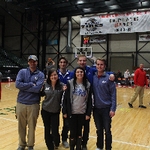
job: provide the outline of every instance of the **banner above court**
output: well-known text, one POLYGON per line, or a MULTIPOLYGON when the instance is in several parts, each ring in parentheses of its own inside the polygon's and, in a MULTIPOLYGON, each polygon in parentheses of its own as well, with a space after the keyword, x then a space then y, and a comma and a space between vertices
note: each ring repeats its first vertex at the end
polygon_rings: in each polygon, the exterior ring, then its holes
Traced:
POLYGON ((117 14, 109 14, 97 16, 88 17, 84 17, 80 19, 80 35, 89 35, 108 34, 113 34, 126 33, 141 32, 145 32, 150 31, 150 11, 143 11, 141 12, 132 12, 117 14))

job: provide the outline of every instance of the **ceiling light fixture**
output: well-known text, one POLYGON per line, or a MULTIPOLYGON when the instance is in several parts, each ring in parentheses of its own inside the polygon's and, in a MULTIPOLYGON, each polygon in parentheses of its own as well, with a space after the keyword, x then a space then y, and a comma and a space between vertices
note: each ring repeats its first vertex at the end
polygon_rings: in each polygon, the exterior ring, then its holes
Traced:
POLYGON ((91 8, 84 8, 83 11, 86 12, 91 12, 91 8))
POLYGON ((85 2, 82 0, 78 0, 77 3, 78 4, 83 4, 85 2))

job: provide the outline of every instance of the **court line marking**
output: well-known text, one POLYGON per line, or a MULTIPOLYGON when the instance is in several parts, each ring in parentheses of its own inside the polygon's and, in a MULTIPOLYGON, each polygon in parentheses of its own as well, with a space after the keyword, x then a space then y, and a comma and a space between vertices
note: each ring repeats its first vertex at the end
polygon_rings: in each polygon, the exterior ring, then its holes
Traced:
POLYGON ((136 144, 128 142, 121 141, 117 140, 113 140, 113 142, 124 144, 129 145, 141 147, 146 148, 150 148, 150 146, 146 146, 141 144, 136 144))
MULTIPOLYGON (((141 144, 136 144, 128 142, 121 141, 117 140, 112 140, 113 142, 118 143, 129 145, 134 146, 146 148, 149 148, 150 150, 150 146, 146 146, 141 144)), ((10 119, 2 117, 0 117, 0 119, 1 119, 13 122, 17 123, 17 120, 10 119)), ((89 136, 89 138, 93 138, 95 139, 98 137, 94 136, 89 136)), ((38 128, 45 128, 43 126, 37 125, 38 128)))
MULTIPOLYGON (((0 119, 2 119, 8 121, 14 122, 17 123, 18 122, 17 119, 15 120, 2 117, 0 117, 0 119)), ((41 128, 45 128, 43 126, 37 125, 37 127, 41 128)))
MULTIPOLYGON (((141 144, 136 144, 128 142, 121 141, 117 140, 112 140, 113 142, 118 143, 129 145, 140 147, 146 148, 150 148, 150 146, 146 146, 141 144)), ((88 136, 92 138, 98 138, 95 136, 88 136)))
POLYGON ((11 89, 11 83, 7 83, 7 85, 6 83, 4 87, 9 90, 17 92, 19 90, 17 88, 13 89, 12 87, 11 89))
MULTIPOLYGON (((148 148, 150 149, 150 146, 140 145, 142 144, 136 144, 128 142, 121 141, 117 140, 111 140, 114 142, 123 144, 135 146, 139 147, 148 148)), ((9 119, 1 117, 0 118, 1 119, 13 122, 17 122, 17 120, 9 119)), ((17 91, 17 89, 15 90, 12 89, 8 83, 7 85, 6 83, 5 88, 10 90, 17 91)), ((98 137, 94 136, 90 136, 88 137, 96 139, 98 137)), ((43 126, 37 125, 37 127, 41 128, 45 128, 43 126)), ((148 94, 146 95, 147 97, 150 93, 149 91, 148 94)))

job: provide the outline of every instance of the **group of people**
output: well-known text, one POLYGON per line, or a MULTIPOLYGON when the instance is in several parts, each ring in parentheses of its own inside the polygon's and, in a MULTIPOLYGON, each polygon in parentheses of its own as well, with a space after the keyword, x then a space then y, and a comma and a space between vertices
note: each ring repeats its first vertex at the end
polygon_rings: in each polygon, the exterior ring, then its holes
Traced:
POLYGON ((131 76, 128 68, 124 73, 124 76, 126 84, 127 85, 129 85, 129 80, 132 76, 134 83, 134 93, 131 98, 130 102, 128 102, 129 107, 132 108, 133 108, 133 104, 138 96, 139 96, 139 108, 145 108, 147 107, 143 105, 144 89, 145 87, 148 88, 148 80, 146 74, 146 72, 144 70, 144 64, 141 63, 137 69, 135 70, 134 75, 134 77, 132 74, 131 76))
POLYGON ((90 127, 90 120, 92 113, 96 127, 97 139, 96 146, 97 146, 96 150, 101 150, 105 147, 106 150, 112 150, 112 143, 111 124, 112 118, 115 114, 116 108, 116 88, 113 75, 109 75, 105 72, 106 66, 106 60, 101 58, 96 58, 96 69, 91 67, 87 66, 87 59, 85 55, 81 55, 77 58, 77 62, 78 66, 72 71, 67 70, 68 61, 65 57, 61 57, 58 61, 59 69, 52 68, 48 71, 46 80, 44 83, 44 74, 37 69, 38 58, 34 55, 30 55, 28 58, 29 67, 25 69, 21 69, 18 73, 16 80, 16 86, 19 90, 18 97, 17 96, 16 114, 18 121, 19 146, 17 150, 25 150, 26 145, 29 150, 33 150, 35 142, 35 131, 37 120, 39 114, 40 108, 40 97, 44 96, 41 106, 41 114, 44 126, 44 137, 46 145, 48 150, 58 149, 60 142, 62 139, 62 143, 65 148, 70 148, 70 150, 87 150, 87 143, 89 139, 90 127), (59 119, 61 110, 63 117, 63 126, 61 136, 62 138, 60 141, 59 125, 59 119), (28 125, 28 131, 26 130, 28 125), (67 142, 69 138, 69 143, 67 142), (68 136, 69 131, 70 135, 68 136))
POLYGON ((145 108, 147 107, 143 105, 144 89, 145 87, 148 88, 148 80, 146 74, 146 72, 144 70, 144 64, 141 63, 137 69, 135 70, 134 74, 130 74, 129 69, 128 69, 124 72, 125 84, 127 85, 131 84, 132 85, 133 83, 129 83, 131 82, 129 81, 134 82, 134 89, 134 93, 131 98, 131 99, 128 103, 129 107, 132 108, 133 108, 133 104, 139 95, 139 108, 145 108), (130 79, 133 78, 132 80, 130 79))

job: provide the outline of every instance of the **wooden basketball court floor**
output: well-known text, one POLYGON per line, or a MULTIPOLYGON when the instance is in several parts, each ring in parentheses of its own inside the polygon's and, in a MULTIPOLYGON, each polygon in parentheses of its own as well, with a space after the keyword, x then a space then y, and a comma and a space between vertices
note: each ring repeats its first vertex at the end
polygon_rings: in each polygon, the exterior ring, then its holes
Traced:
MULTIPOLYGON (((146 105, 147 109, 138 108, 138 97, 137 99, 134 104, 133 103, 134 108, 129 108, 128 104, 127 104, 131 97, 134 91, 134 88, 124 87, 117 87, 117 109, 115 117, 112 120, 112 133, 113 137, 112 150, 150 150, 150 104, 149 106, 150 100, 150 89, 145 89, 144 101, 144 105, 146 105)), ((0 150, 16 150, 18 146, 17 119, 16 121, 15 114, 15 110, 14 108, 16 104, 16 99, 18 91, 15 87, 15 86, 14 82, 10 82, 6 83, 2 83, 2 94, 0 104, 0 150)), ((43 130, 44 130, 42 121, 41 116, 39 116, 36 131, 36 135, 35 150, 47 150, 44 140, 44 135, 43 130)), ((96 133, 95 126, 93 120, 93 118, 91 118, 91 125, 90 138, 88 144, 88 150, 95 150, 96 148, 96 133)), ((65 147, 64 149, 61 143, 59 149, 60 150, 65 150, 65 147)), ((61 133, 62 122, 60 125, 60 131, 61 133)), ((61 123, 61 118, 60 121, 61 123)))

